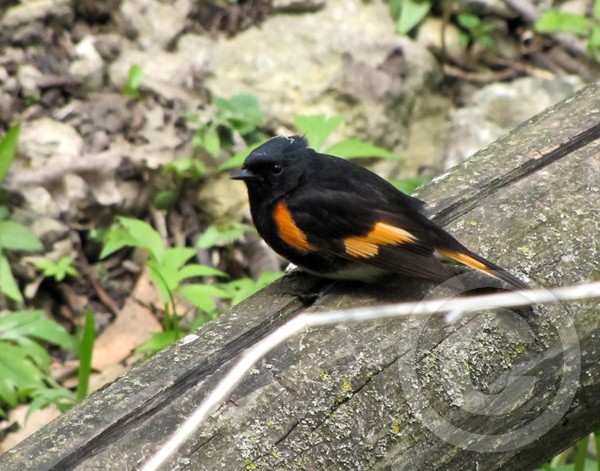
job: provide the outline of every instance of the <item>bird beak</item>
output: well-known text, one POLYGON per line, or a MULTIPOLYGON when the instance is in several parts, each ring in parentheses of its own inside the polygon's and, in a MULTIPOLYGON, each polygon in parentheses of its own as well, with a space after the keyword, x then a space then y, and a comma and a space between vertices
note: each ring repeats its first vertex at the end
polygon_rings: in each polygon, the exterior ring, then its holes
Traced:
POLYGON ((258 178, 258 176, 252 172, 246 169, 242 169, 233 173, 232 173, 230 178, 234 180, 249 180, 258 178))

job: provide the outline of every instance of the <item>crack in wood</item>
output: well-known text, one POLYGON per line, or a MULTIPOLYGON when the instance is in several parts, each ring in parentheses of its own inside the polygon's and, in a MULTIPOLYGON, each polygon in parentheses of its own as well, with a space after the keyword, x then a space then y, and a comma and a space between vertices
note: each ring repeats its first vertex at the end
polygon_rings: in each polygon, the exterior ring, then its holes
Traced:
POLYGON ((448 205, 442 208, 434 207, 431 211, 431 219, 440 225, 445 226, 481 205, 483 200, 489 198, 508 186, 526 178, 534 174, 541 169, 574 152, 600 138, 600 122, 564 142, 540 151, 541 157, 531 159, 519 166, 484 185, 476 192, 460 197, 448 205))

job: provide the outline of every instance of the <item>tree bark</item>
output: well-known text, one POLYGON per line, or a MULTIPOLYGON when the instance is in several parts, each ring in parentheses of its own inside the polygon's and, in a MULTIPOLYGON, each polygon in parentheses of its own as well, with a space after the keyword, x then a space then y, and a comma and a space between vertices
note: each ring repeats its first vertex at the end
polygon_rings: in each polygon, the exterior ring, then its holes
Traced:
MULTIPOLYGON (((438 316, 310 329, 280 346, 259 363, 165 469, 207 470, 380 469, 531 469, 600 426, 600 309, 597 302, 577 302, 569 304, 539 307, 529 311, 472 313, 447 326, 438 316)), ((422 187, 417 196, 435 205, 432 216, 468 247, 541 288, 600 279, 600 140, 600 84, 594 84, 532 119, 447 174, 422 187)), ((88 399, 0 457, 0 470, 129 470, 138 468, 202 401, 243 350, 300 312, 327 310, 457 294, 452 291, 420 280, 392 278, 372 285, 327 282, 302 274, 293 274, 261 291, 175 346, 165 350, 88 399), (308 307, 292 293, 314 290, 323 294, 308 307)))

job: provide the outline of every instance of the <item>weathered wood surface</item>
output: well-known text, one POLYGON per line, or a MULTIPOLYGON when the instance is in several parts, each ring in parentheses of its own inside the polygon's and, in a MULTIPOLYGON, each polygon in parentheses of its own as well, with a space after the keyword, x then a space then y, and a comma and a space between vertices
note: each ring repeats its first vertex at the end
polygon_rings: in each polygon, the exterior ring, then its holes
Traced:
MULTIPOLYGON (((454 326, 444 326, 440 319, 389 321, 307 331, 279 347, 258 365, 166 469, 212 470, 261 469, 396 469, 530 469, 600 425, 600 309, 597 302, 582 302, 536 310, 537 322, 531 328, 516 314, 466 316, 454 326)), ((471 248, 513 272, 527 275, 533 285, 547 287, 600 279, 600 84, 593 85, 541 114, 420 191, 419 196, 435 205, 435 218, 471 248)), ((327 293, 308 308, 288 292, 314 288, 321 282, 309 276, 291 275, 238 306, 198 332, 195 339, 166 350, 85 401, 0 458, 0 470, 129 470, 138 468, 201 401, 242 350, 302 310, 318 311, 444 294, 427 283, 410 280, 389 281, 378 286, 331 284, 319 287, 327 293)))

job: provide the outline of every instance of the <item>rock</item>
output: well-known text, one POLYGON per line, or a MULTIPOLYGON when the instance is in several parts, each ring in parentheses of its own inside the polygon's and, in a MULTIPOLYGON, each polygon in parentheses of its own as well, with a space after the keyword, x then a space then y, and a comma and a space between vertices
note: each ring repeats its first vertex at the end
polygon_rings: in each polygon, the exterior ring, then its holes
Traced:
POLYGON ((55 27, 67 27, 71 25, 74 17, 70 0, 31 0, 9 7, 0 21, 0 29, 13 44, 43 39, 44 30, 43 25, 51 21, 55 27))
POLYGON ((201 187, 198 194, 198 198, 203 211, 211 221, 230 220, 240 221, 243 215, 247 213, 248 200, 245 185, 239 185, 231 181, 228 174, 219 174, 207 180, 205 184, 201 187))
POLYGON ((115 12, 119 7, 121 0, 104 0, 100 1, 94 0, 76 0, 74 5, 78 18, 86 20, 86 22, 91 24, 96 23, 108 23, 112 18, 115 12))
POLYGON ((531 77, 526 77, 507 83, 495 83, 487 86, 478 91, 473 95, 470 105, 456 110, 452 113, 450 137, 447 147, 445 167, 449 168, 461 162, 475 152, 491 143, 534 115, 570 95, 583 86, 581 79, 574 77, 559 77, 553 80, 549 80, 531 77))
POLYGON ((120 203, 123 199, 115 179, 107 177, 95 181, 89 186, 96 202, 103 206, 112 206, 120 203))
POLYGON ((27 191, 23 191, 22 195, 25 201, 24 208, 32 211, 38 214, 58 219, 61 212, 53 197, 47 189, 38 185, 37 187, 33 187, 27 188, 27 191))
POLYGON ((51 247, 56 242, 67 237, 68 237, 70 229, 67 225, 56 219, 43 216, 34 221, 30 226, 32 231, 46 247, 51 247))
POLYGON ((70 221, 81 219, 81 212, 86 210, 88 206, 89 195, 89 187, 85 180, 78 175, 68 174, 63 177, 61 184, 52 186, 52 194, 57 205, 58 205, 65 220, 70 221))
POLYGON ((121 133, 128 129, 130 123, 132 118, 132 113, 128 106, 129 100, 121 94, 108 92, 92 93, 89 98, 83 105, 82 113, 84 133, 85 135, 92 134, 98 130, 101 130, 111 134, 121 133))
POLYGON ((83 149, 83 139, 72 126, 52 119, 44 117, 33 121, 28 121, 23 123, 19 142, 19 153, 28 159, 32 168, 39 168, 48 165, 54 165, 60 163, 64 163, 80 157, 83 149))
POLYGON ((96 49, 105 62, 112 62, 118 57, 121 52, 123 44, 123 38, 117 34, 109 33, 99 34, 94 36, 95 42, 94 44, 96 49))
POLYGON ((460 38, 461 33, 458 27, 451 23, 445 24, 443 20, 439 18, 431 16, 427 16, 419 26, 416 39, 418 43, 437 51, 442 51, 444 46, 448 52, 454 56, 461 57, 465 56, 466 45, 462 43, 460 38), (444 33, 444 44, 442 41, 442 33, 444 33))
POLYGON ((85 36, 75 47, 76 60, 71 63, 69 67, 69 71, 73 76, 81 81, 85 89, 90 90, 94 90, 98 89, 103 85, 104 73, 104 62, 101 56, 95 48, 95 39, 91 36, 85 36))
POLYGON ((12 95, 3 91, 0 91, 0 123, 7 124, 11 122, 14 111, 14 103, 15 101, 12 95))
POLYGON ((182 139, 178 134, 173 123, 167 123, 165 116, 165 110, 161 107, 155 105, 146 111, 144 124, 140 130, 140 134, 149 145, 158 151, 163 150, 174 152, 176 148, 183 144, 182 139))
POLYGON ((411 111, 419 101, 425 100, 442 79, 441 68, 431 53, 424 47, 407 38, 395 34, 395 26, 386 4, 379 2, 364 3, 358 0, 339 0, 327 3, 325 8, 315 13, 299 15, 284 14, 268 17, 260 28, 251 28, 230 39, 220 39, 210 47, 210 73, 204 83, 214 96, 229 97, 237 93, 249 93, 257 96, 273 127, 281 124, 293 129, 293 115, 298 114, 343 114, 345 119, 340 134, 357 138, 365 138, 390 148, 395 148, 405 141, 411 125, 411 111))
POLYGON ((145 50, 167 49, 175 40, 183 30, 186 25, 188 16, 191 11, 192 4, 190 0, 157 1, 143 0, 123 0, 120 9, 120 20, 126 33, 133 34, 136 38, 136 42, 145 50))
POLYGON ((188 107, 195 107, 200 100, 188 91, 194 89, 200 72, 204 67, 207 51, 198 50, 181 53, 171 53, 163 51, 148 52, 136 50, 129 47, 124 49, 118 59, 110 66, 109 73, 111 83, 115 88, 120 89, 125 85, 131 65, 138 64, 143 72, 142 89, 147 90, 168 101, 181 99, 188 103, 188 107))
POLYGON ((43 75, 36 67, 30 64, 23 64, 19 66, 17 74, 18 82, 23 96, 30 97, 39 98, 40 94, 40 90, 38 86, 38 82, 43 75))

